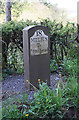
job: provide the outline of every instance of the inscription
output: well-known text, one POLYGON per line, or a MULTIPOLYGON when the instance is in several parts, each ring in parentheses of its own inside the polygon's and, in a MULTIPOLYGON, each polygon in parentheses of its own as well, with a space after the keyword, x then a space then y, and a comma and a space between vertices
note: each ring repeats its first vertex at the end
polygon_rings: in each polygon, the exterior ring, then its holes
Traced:
POLYGON ((47 54, 48 52, 48 36, 44 34, 45 33, 41 30, 37 30, 37 32, 36 30, 34 34, 31 38, 30 36, 30 51, 31 55, 38 55, 47 54))

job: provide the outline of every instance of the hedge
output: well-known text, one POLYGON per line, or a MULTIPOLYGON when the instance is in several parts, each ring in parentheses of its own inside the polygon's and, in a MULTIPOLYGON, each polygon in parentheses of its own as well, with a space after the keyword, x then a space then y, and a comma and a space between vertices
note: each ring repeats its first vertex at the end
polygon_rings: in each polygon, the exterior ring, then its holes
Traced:
MULTIPOLYGON (((31 20, 27 20, 26 22, 22 21, 16 22, 18 21, 11 21, 6 23, 2 25, 2 46, 3 62, 3 69, 6 68, 7 68, 7 55, 10 44, 11 45, 11 51, 13 51, 13 47, 12 46, 16 46, 14 47, 17 48, 22 52, 23 52, 23 31, 22 31, 26 26, 33 25, 41 25, 46 26, 50 28, 50 57, 53 59, 55 59, 59 67, 60 65, 60 61, 64 59, 64 57, 69 55, 69 51, 70 47, 72 49, 71 52, 70 56, 73 57, 75 57, 75 55, 73 55, 73 52, 75 52, 75 45, 77 45, 78 42, 79 44, 77 33, 77 26, 73 23, 69 23, 69 22, 65 25, 61 24, 63 23, 58 23, 54 20, 55 21, 51 21, 50 19, 46 19, 42 20, 38 23, 34 21, 34 22, 31 20), (74 44, 72 44, 73 42, 74 44)), ((15 50, 16 53, 16 49, 15 50)))

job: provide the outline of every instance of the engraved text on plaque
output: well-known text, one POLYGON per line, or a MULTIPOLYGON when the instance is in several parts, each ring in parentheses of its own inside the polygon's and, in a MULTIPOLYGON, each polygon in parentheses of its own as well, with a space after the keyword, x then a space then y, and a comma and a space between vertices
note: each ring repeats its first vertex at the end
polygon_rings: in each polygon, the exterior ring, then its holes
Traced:
POLYGON ((36 30, 34 34, 31 38, 30 36, 30 51, 31 55, 38 55, 47 54, 48 52, 48 36, 44 34, 45 33, 41 30, 37 30, 37 32, 36 30))

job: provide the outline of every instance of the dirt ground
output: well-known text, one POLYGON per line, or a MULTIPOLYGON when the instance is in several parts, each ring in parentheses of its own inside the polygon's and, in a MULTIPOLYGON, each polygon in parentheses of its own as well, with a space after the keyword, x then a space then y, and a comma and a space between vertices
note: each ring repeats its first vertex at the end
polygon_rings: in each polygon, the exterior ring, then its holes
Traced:
MULTIPOLYGON (((13 98, 17 97, 15 98, 19 97, 17 96, 22 97, 23 93, 27 91, 25 86, 24 75, 25 74, 20 74, 22 75, 11 75, 6 78, 2 81, 2 100, 4 101, 9 98, 13 99, 13 98)), ((50 76, 50 86, 52 90, 56 85, 59 79, 59 75, 56 73, 52 74, 50 76)), ((33 95, 34 91, 29 91, 29 96, 31 100, 33 97, 33 95)))

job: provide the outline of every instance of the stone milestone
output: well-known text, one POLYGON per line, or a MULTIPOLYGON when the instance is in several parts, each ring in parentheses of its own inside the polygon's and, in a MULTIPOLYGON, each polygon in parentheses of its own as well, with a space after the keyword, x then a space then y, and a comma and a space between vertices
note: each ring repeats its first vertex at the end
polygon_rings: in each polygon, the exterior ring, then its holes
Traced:
MULTIPOLYGON (((40 83, 42 81, 46 82, 47 80, 47 84, 50 85, 50 48, 49 33, 49 29, 47 27, 41 26, 29 26, 23 29, 23 43, 24 59, 24 77, 25 81, 27 80, 33 85, 38 88, 38 79, 40 79, 40 83)), ((33 90, 33 88, 30 84, 26 82, 26 88, 29 90, 33 90)))

